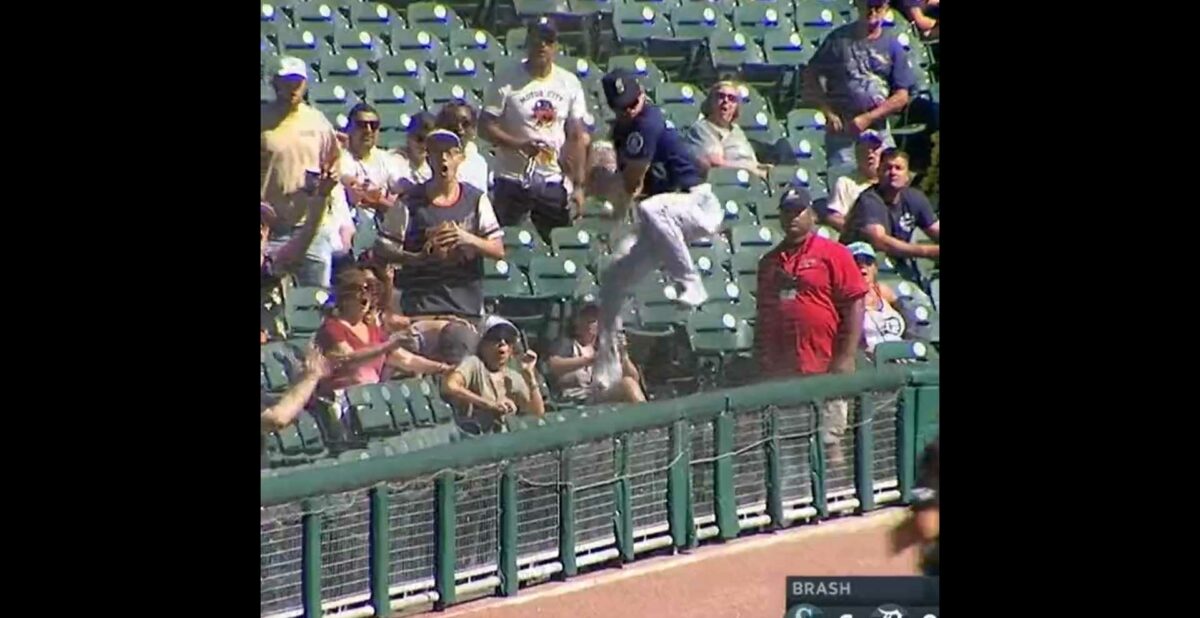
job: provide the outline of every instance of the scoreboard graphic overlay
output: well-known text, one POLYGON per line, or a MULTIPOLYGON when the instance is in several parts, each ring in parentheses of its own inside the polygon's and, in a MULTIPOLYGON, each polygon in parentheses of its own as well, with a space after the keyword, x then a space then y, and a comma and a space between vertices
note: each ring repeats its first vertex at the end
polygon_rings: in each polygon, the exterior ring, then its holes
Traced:
POLYGON ((786 607, 784 618, 940 618, 939 577, 814 577, 794 576, 787 578, 786 607))

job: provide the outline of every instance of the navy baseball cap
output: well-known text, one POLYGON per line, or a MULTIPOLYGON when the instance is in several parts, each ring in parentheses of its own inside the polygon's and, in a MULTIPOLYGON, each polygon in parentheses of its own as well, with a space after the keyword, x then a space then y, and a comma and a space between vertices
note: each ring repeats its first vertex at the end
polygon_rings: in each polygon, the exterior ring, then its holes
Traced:
POLYGON ((865 0, 866 4, 868 8, 877 8, 886 6, 888 4, 888 0, 865 0))
POLYGON ((548 43, 558 43, 559 31, 554 21, 544 16, 531 21, 527 25, 527 41, 544 41, 548 43))
POLYGON ((608 105, 614 111, 620 111, 628 108, 636 101, 638 96, 642 91, 641 87, 634 74, 624 69, 616 69, 603 77, 602 86, 608 105))
POLYGON ((877 130, 869 129, 859 134, 859 141, 871 146, 876 147, 882 146, 884 142, 882 135, 877 130))
POLYGON ((812 207, 812 199, 806 188, 795 186, 790 188, 781 198, 779 206, 780 211, 802 211, 812 207))

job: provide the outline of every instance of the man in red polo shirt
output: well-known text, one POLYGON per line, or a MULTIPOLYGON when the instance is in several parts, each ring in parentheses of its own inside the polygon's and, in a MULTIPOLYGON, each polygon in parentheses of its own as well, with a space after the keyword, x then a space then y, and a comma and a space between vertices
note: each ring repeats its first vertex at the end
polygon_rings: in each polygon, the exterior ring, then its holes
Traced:
MULTIPOLYGON (((793 188, 783 195, 780 204, 780 222, 784 232, 784 239, 761 258, 758 269, 757 318, 755 326, 755 351, 762 374, 771 377, 853 372, 864 319, 864 296, 869 288, 846 246, 814 234, 816 219, 809 194, 802 188, 793 188)), ((846 428, 846 405, 844 401, 832 401, 823 407, 822 439, 830 462, 841 461, 840 439, 846 428)))

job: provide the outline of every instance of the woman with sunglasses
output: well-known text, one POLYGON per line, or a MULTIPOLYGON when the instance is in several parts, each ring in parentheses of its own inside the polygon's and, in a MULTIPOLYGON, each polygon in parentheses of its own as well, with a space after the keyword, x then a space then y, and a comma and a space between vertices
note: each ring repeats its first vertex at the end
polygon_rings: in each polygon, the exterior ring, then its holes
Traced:
POLYGON ((411 373, 438 374, 448 372, 453 367, 414 354, 402 348, 405 339, 391 336, 378 324, 374 304, 379 292, 362 269, 354 268, 343 271, 339 276, 335 290, 336 308, 324 321, 315 338, 317 345, 330 360, 338 366, 322 383, 318 391, 325 396, 335 390, 357 385, 381 382, 385 364, 411 373))
POLYGON ((906 325, 903 317, 895 307, 898 302, 898 298, 894 290, 886 284, 877 280, 878 268, 875 250, 866 242, 856 242, 847 246, 868 285, 868 291, 864 299, 863 338, 863 347, 869 358, 879 343, 902 340, 906 325))
POLYGON ((711 88, 701 108, 702 117, 683 133, 698 162, 705 168, 724 167, 746 170, 763 178, 767 177, 770 166, 758 162, 755 151, 737 121, 740 111, 741 95, 737 84, 732 81, 720 81, 711 88))

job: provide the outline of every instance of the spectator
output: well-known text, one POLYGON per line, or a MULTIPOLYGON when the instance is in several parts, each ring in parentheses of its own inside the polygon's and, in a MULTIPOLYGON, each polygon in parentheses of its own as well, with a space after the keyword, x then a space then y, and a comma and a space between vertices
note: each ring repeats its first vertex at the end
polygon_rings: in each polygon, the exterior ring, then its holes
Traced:
POLYGON ((878 269, 875 250, 868 244, 863 242, 857 242, 847 246, 869 287, 864 299, 863 348, 871 358, 877 344, 888 341, 902 341, 906 325, 903 317, 895 307, 899 298, 888 284, 877 281, 878 269))
POLYGON ((377 147, 381 122, 378 112, 367 103, 359 103, 350 110, 348 148, 343 152, 340 162, 340 171, 351 205, 373 212, 360 212, 359 215, 382 215, 396 204, 398 197, 397 190, 402 180, 411 180, 400 158, 394 154, 377 147))
MULTIPOLYGON (((619 70, 608 73, 601 81, 608 106, 617 114, 612 133, 620 182, 610 191, 617 219, 622 219, 635 202, 638 222, 636 236, 619 242, 616 258, 605 272, 600 290, 601 312, 599 341, 594 366, 594 386, 602 391, 620 382, 623 375, 616 337, 620 329, 620 315, 628 291, 658 264, 662 264, 673 279, 674 301, 693 307, 701 305, 708 296, 689 254, 687 243, 691 240, 715 234, 723 220, 721 205, 699 172, 696 161, 675 130, 667 127, 661 109, 649 102, 635 76, 628 72, 619 70)), ((602 150, 593 151, 598 173, 612 178, 602 150)))
POLYGON ((805 99, 816 104, 826 116, 826 149, 830 169, 852 169, 854 162, 855 138, 864 130, 873 129, 879 132, 885 144, 890 147, 895 144, 888 125, 888 117, 903 110, 910 100, 910 89, 915 86, 915 77, 908 63, 907 52, 894 35, 884 32, 883 18, 888 9, 886 0, 856 0, 860 17, 858 21, 838 28, 825 37, 803 74, 805 99))
POLYGON ((889 149, 880 154, 879 182, 864 190, 846 217, 845 228, 839 239, 846 244, 858 241, 866 241, 878 251, 893 257, 901 274, 910 278, 917 275, 913 258, 937 259, 940 255, 940 247, 936 244, 915 244, 911 242, 914 230, 919 227, 934 241, 940 240, 940 226, 927 197, 919 190, 909 186, 909 156, 901 150, 889 149))
POLYGON ((753 147, 736 121, 739 117, 741 97, 737 83, 730 81, 720 81, 711 88, 702 106, 702 117, 684 132, 684 137, 688 141, 697 160, 705 169, 716 167, 727 167, 746 170, 763 178, 767 177, 770 166, 759 163, 753 147))
POLYGON ((540 379, 536 370, 537 354, 530 350, 524 351, 519 358, 520 372, 507 365, 513 356, 520 333, 512 323, 497 316, 489 316, 485 321, 475 355, 468 355, 448 376, 442 386, 443 396, 458 408, 458 423, 468 433, 487 433, 500 430, 509 415, 520 413, 541 417, 546 412, 539 386, 540 379))
POLYGON ((269 255, 288 244, 303 255, 284 264, 276 259, 276 266, 295 272, 300 285, 329 287, 334 255, 345 252, 351 245, 354 226, 344 194, 320 179, 332 176, 335 180, 340 151, 333 128, 320 112, 304 103, 303 98, 307 88, 307 65, 298 58, 284 56, 275 60, 271 70, 276 99, 262 107, 260 117, 260 167, 261 201, 270 205, 274 213, 268 247, 269 255), (310 210, 322 213, 319 226, 308 243, 290 243, 300 230, 305 217, 310 210), (312 207, 312 200, 319 201, 324 208, 312 207))
MULTIPOLYGON (((260 435, 280 430, 291 424, 303 410, 315 391, 319 382, 330 374, 331 364, 317 348, 311 346, 305 357, 301 377, 276 402, 269 404, 265 393, 261 394, 260 435)), ((265 457, 265 443, 262 450, 265 457)))
POLYGON ((400 160, 400 175, 407 180, 406 186, 418 185, 429 180, 433 176, 427 161, 426 139, 429 133, 436 129, 436 119, 430 112, 421 112, 411 117, 406 132, 406 139, 404 147, 393 152, 400 160))
POLYGON ((834 184, 833 194, 825 207, 825 211, 819 213, 821 222, 835 228, 840 232, 845 229, 845 217, 862 192, 878 180, 879 157, 884 144, 878 133, 872 130, 868 130, 860 134, 855 146, 855 156, 856 170, 852 173, 838 177, 834 184))
POLYGON ((383 230, 375 248, 376 257, 386 263, 399 264, 395 282, 402 291, 400 298, 401 312, 413 320, 421 338, 421 353, 454 364, 474 348, 477 336, 471 322, 479 319, 483 312, 483 258, 500 259, 504 258, 503 235, 487 195, 472 186, 457 180, 457 171, 464 159, 462 143, 455 133, 436 129, 427 136, 428 162, 432 170, 432 179, 405 192, 403 202, 408 215, 406 228, 398 236, 390 229, 383 230))
POLYGON ((899 7, 924 39, 937 39, 940 35, 940 24, 939 20, 940 0, 899 0, 899 7))
POLYGON ((571 336, 560 341, 555 350, 548 358, 547 366, 560 398, 576 403, 625 402, 643 402, 647 399, 641 387, 639 372, 630 359, 622 336, 619 341, 620 357, 623 372, 621 380, 602 392, 596 392, 593 386, 592 364, 595 356, 599 322, 599 305, 590 302, 583 305, 575 315, 571 325, 571 336))
POLYGON ((458 179, 486 193, 488 189, 488 165, 475 143, 476 131, 476 113, 472 106, 452 100, 444 105, 437 116, 437 127, 457 134, 464 145, 464 162, 459 168, 458 179))
POLYGON ((572 219, 568 201, 573 201, 578 215, 584 202, 584 180, 588 135, 583 120, 586 110, 584 93, 578 77, 553 63, 558 50, 558 31, 553 22, 544 17, 528 25, 527 58, 521 63, 513 63, 498 71, 485 93, 480 129, 482 135, 497 147, 493 191, 498 219, 504 227, 518 225, 527 213, 543 240, 550 243, 550 229, 571 225, 572 219))
POLYGON ((351 386, 381 382, 385 363, 408 372, 437 374, 449 371, 452 366, 416 355, 402 348, 402 339, 390 336, 371 317, 376 310, 372 305, 377 293, 371 289, 371 283, 364 270, 356 268, 341 272, 335 292, 336 306, 333 314, 327 317, 315 337, 317 344, 330 359, 338 363, 338 368, 321 384, 322 395, 351 386))
MULTIPOLYGON (((855 354, 861 338, 864 315, 863 299, 869 289, 847 248, 814 233, 815 221, 811 198, 803 188, 797 188, 784 193, 780 205, 780 223, 784 233, 784 239, 760 259, 758 270, 757 313, 755 335, 755 354, 763 376, 811 375, 829 373, 850 374, 855 370, 855 354)), ((848 409, 845 401, 835 400, 822 405, 821 437, 829 462, 840 462, 843 458, 841 443, 846 427, 848 409)))

